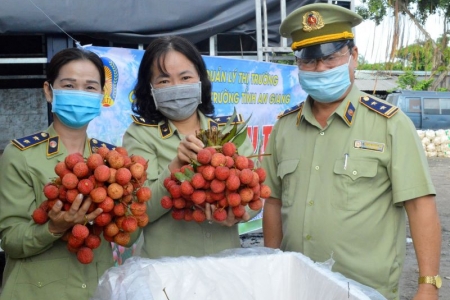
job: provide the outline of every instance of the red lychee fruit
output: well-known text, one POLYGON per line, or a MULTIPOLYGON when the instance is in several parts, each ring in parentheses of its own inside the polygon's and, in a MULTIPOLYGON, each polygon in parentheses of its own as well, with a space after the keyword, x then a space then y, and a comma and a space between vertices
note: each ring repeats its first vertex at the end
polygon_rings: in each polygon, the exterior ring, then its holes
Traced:
POLYGON ((104 159, 106 159, 106 157, 110 150, 107 147, 103 146, 102 147, 98 147, 96 151, 97 154, 102 155, 100 156, 104 159))
POLYGON ((150 200, 152 195, 152 192, 150 188, 148 187, 140 187, 136 192, 136 197, 139 203, 140 202, 145 202, 150 200))
POLYGON ((97 204, 97 207, 102 209, 104 213, 105 212, 109 212, 113 210, 114 206, 114 200, 111 198, 107 196, 106 196, 104 200, 97 204))
POLYGON ((254 194, 252 189, 250 188, 244 188, 239 191, 239 195, 241 196, 241 200, 243 203, 247 203, 251 201, 253 198, 253 194, 254 194))
POLYGON ((63 178, 65 174, 72 172, 67 168, 67 167, 64 161, 62 161, 57 163, 54 169, 56 174, 61 178, 63 178))
POLYGON ((108 180, 110 177, 110 168, 106 165, 101 165, 94 169, 94 176, 97 181, 102 182, 108 181, 108 180))
POLYGON ((221 222, 227 219, 227 213, 226 209, 220 208, 218 209, 216 209, 213 213, 213 217, 216 221, 221 222))
POLYGON ((113 168, 109 168, 109 173, 110 175, 108 179, 107 178, 107 182, 110 183, 108 184, 115 183, 115 175, 117 171, 117 170, 113 168))
POLYGON ((102 202, 106 199, 107 195, 107 190, 104 188, 106 187, 96 187, 89 193, 90 197, 94 203, 100 203, 102 202))
POLYGON ((245 213, 245 207, 243 205, 240 205, 232 207, 232 211, 236 218, 241 218, 245 213))
POLYGON ((266 177, 266 171, 262 168, 261 167, 256 169, 255 168, 255 172, 258 174, 259 178, 259 183, 261 183, 265 181, 266 177))
POLYGON ((235 157, 235 166, 240 170, 244 170, 242 169, 248 168, 248 161, 247 157, 246 157, 242 155, 239 155, 235 157))
POLYGON ((227 156, 231 157, 232 156, 236 153, 236 146, 234 143, 230 142, 227 142, 222 145, 222 153, 227 156))
POLYGON ((200 164, 205 165, 210 163, 212 157, 212 153, 207 149, 203 148, 205 149, 201 149, 197 154, 197 160, 200 164))
POLYGON ((132 194, 134 190, 133 184, 130 182, 129 182, 124 185, 122 185, 123 189, 123 196, 127 196, 132 195, 132 194))
POLYGON ((264 184, 261 184, 260 191, 260 197, 265 198, 269 198, 271 194, 271 190, 270 187, 264 184))
POLYGON ((213 179, 211 182, 210 188, 213 193, 219 193, 225 190, 225 182, 217 179, 213 179))
POLYGON ((138 226, 137 221, 133 216, 126 216, 122 223, 122 229, 126 232, 130 232, 130 233, 135 231, 136 230, 138 226))
POLYGON ((67 243, 72 247, 74 248, 78 248, 82 246, 84 243, 84 239, 80 239, 76 237, 71 233, 69 236, 67 243))
POLYGON ((74 189, 77 187, 79 180, 75 174, 71 173, 67 173, 62 179, 62 185, 67 189, 74 189))
POLYGON ((76 163, 72 170, 75 175, 80 179, 88 176, 90 171, 86 163, 83 161, 84 162, 80 162, 76 163))
POLYGON ((45 196, 50 200, 55 199, 59 197, 59 188, 55 185, 51 183, 48 183, 44 186, 43 191, 45 196))
POLYGON ((136 216, 143 215, 146 211, 147 206, 146 205, 144 202, 132 202, 130 206, 130 210, 133 215, 136 216))
POLYGON ((181 187, 181 191, 182 195, 190 195, 194 192, 194 188, 193 187, 189 181, 186 180, 182 182, 180 186, 181 187))
POLYGON ((135 163, 130 166, 130 171, 132 175, 133 178, 138 179, 142 178, 143 174, 144 174, 145 170, 143 165, 139 163, 135 163))
POLYGON ((39 207, 33 211, 32 217, 35 223, 40 224, 45 224, 48 220, 48 215, 46 211, 43 208, 39 207))
POLYGON ((234 193, 230 193, 226 196, 229 206, 233 207, 237 206, 241 204, 241 198, 239 194, 235 192, 234 193))
POLYGON ((192 176, 191 181, 191 183, 194 189, 199 189, 203 188, 206 182, 206 181, 200 173, 196 173, 192 176))
POLYGON ((225 156, 221 153, 214 153, 212 156, 210 164, 214 167, 221 166, 222 164, 222 166, 226 164, 226 160, 225 156))
POLYGON ((186 169, 188 169, 193 172, 194 172, 193 166, 191 165, 184 165, 180 168, 180 172, 184 174, 186 174, 186 169))
POLYGON ((226 156, 226 161, 225 165, 226 167, 231 168, 234 166, 234 159, 232 157, 228 156, 226 156))
POLYGON ((123 187, 117 183, 111 183, 107 188, 107 195, 113 199, 115 199, 113 200, 120 199, 123 195, 123 191, 124 193, 123 187))
POLYGON ((113 208, 113 212, 115 216, 124 216, 126 212, 126 205, 121 202, 117 203, 116 203, 113 208))
POLYGON ((80 192, 79 193, 78 189, 69 189, 71 190, 67 190, 66 195, 66 201, 69 203, 73 203, 80 192))
POLYGON ((253 171, 247 168, 243 169, 242 169, 239 175, 240 182, 243 184, 247 184, 251 183, 251 182, 253 178, 253 171))
POLYGON ((119 146, 120 147, 115 147, 117 148, 113 149, 124 156, 128 156, 128 150, 127 152, 126 148, 119 146))
POLYGON ((254 161, 252 159, 248 158, 248 168, 253 170, 254 168, 254 161))
POLYGON ((123 185, 127 184, 131 179, 132 176, 130 170, 122 167, 122 168, 117 169, 115 176, 115 180, 117 184, 123 185))
POLYGON ((123 246, 127 246, 130 240, 130 234, 127 232, 120 232, 114 236, 114 242, 119 245, 123 246))
POLYGON ((188 222, 193 220, 193 211, 189 208, 185 208, 184 211, 184 220, 188 222))
POLYGON ((146 170, 148 166, 148 161, 146 159, 139 155, 133 155, 130 157, 132 162, 134 163, 138 163, 142 165, 143 167, 144 165, 144 170, 146 170))
POLYGON ((77 260, 83 264, 88 264, 92 262, 94 257, 94 253, 93 253, 92 249, 91 249, 87 247, 81 247, 77 252, 77 260))
POLYGON ((84 195, 87 195, 93 190, 94 186, 94 185, 91 180, 87 179, 81 179, 78 184, 77 187, 78 191, 84 195))
POLYGON ((66 165, 66 167, 70 170, 72 170, 76 163, 80 162, 84 162, 84 160, 83 156, 79 153, 72 153, 72 154, 67 155, 64 161, 66 165))
POLYGON ((204 211, 200 209, 195 209, 192 214, 192 216, 193 220, 200 223, 206 220, 206 215, 204 211))
POLYGON ((169 190, 168 190, 172 197, 173 198, 177 198, 181 197, 181 186, 177 184, 170 186, 169 190))
POLYGON ((101 243, 101 240, 99 236, 94 234, 89 234, 86 238, 84 242, 84 243, 87 247, 91 249, 95 249, 99 247, 101 243))
POLYGON ((254 172, 253 171, 253 176, 252 180, 248 185, 249 187, 253 187, 259 185, 259 177, 258 173, 254 172))
POLYGON ((166 209, 171 209, 173 205, 173 202, 171 198, 167 196, 163 196, 160 201, 162 207, 166 209))
POLYGON ((240 187, 241 183, 239 177, 235 175, 232 175, 230 174, 226 181, 226 188, 230 191, 234 191, 238 189, 240 187))
POLYGON ((185 212, 184 208, 180 209, 178 209, 174 208, 173 210, 172 208, 171 214, 173 218, 173 219, 178 220, 183 220, 184 218, 185 212))
POLYGON ((149 222, 149 218, 147 214, 145 212, 144 214, 137 216, 135 216, 138 223, 138 226, 141 227, 141 228, 146 226, 149 222))
POLYGON ((97 216, 94 220, 94 223, 98 225, 99 226, 104 226, 111 222, 112 218, 110 214, 108 213, 102 212, 101 214, 97 216))
POLYGON ((201 173, 204 179, 210 181, 214 179, 215 177, 215 167, 208 165, 209 166, 205 166, 201 173))
POLYGON ((72 228, 72 234, 75 238, 84 240, 89 234, 89 230, 85 225, 79 224, 75 224, 72 228))
POLYGON ((195 204, 200 205, 204 203, 206 199, 206 195, 205 191, 201 190, 196 190, 192 193, 191 198, 191 199, 195 204))
POLYGON ((104 235, 106 235, 110 237, 114 237, 120 230, 116 223, 110 223, 106 225, 105 225, 103 229, 104 235))
POLYGON ((92 153, 87 159, 86 163, 87 165, 90 170, 95 170, 98 166, 103 165, 104 165, 104 158, 98 153, 92 153))
POLYGON ((228 178, 230 171, 228 167, 224 166, 217 166, 215 169, 215 178, 219 180, 226 180, 228 178))
POLYGON ((178 209, 182 209, 185 208, 186 204, 186 200, 183 198, 175 198, 171 201, 173 202, 173 207, 178 209))
POLYGON ((115 150, 110 150, 107 155, 106 158, 107 163, 108 161, 109 166, 115 169, 118 169, 124 166, 124 158, 122 154, 115 150))
POLYGON ((212 155, 218 152, 217 151, 214 147, 205 147, 207 148, 203 148, 211 152, 212 155))
POLYGON ((263 205, 263 202, 259 199, 255 200, 253 200, 248 203, 249 208, 256 211, 261 209, 263 205))

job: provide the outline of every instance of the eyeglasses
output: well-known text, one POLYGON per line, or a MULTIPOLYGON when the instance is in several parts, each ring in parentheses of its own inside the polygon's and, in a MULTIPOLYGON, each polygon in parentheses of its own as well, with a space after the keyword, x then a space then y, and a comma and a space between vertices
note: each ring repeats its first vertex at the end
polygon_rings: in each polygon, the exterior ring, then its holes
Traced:
POLYGON ((327 56, 315 59, 303 59, 297 58, 297 64, 300 69, 308 71, 315 70, 319 61, 321 61, 325 66, 329 68, 333 68, 339 65, 341 61, 341 58, 347 55, 350 51, 350 49, 348 49, 345 53, 341 53, 337 52, 327 56))

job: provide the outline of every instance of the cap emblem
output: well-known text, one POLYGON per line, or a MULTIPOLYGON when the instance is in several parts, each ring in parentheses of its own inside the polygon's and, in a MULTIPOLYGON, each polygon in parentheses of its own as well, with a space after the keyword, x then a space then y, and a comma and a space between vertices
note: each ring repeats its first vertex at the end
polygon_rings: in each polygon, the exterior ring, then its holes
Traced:
POLYGON ((323 19, 321 15, 317 12, 315 11, 311 11, 306 13, 305 13, 303 17, 303 23, 302 21, 303 27, 303 31, 309 32, 315 30, 321 29, 324 25, 323 19))

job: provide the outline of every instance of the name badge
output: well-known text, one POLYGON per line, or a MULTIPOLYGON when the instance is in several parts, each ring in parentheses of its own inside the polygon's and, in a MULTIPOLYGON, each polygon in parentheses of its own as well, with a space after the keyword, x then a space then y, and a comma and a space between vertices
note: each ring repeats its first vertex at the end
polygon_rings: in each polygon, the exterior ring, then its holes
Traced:
POLYGON ((354 143, 354 148, 358 149, 369 150, 380 152, 384 152, 385 145, 384 143, 380 143, 368 141, 360 140, 355 140, 354 143))

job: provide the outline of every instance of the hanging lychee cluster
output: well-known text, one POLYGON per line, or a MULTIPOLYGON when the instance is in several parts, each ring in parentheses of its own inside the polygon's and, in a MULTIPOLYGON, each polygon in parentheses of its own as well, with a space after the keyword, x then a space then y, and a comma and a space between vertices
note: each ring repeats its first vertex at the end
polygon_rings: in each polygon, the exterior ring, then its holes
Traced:
POLYGON ((216 127, 198 132, 197 137, 207 146, 197 153, 197 160, 173 172, 169 177, 164 180, 164 185, 170 196, 163 196, 161 200, 162 208, 171 209, 172 217, 177 220, 202 222, 206 220, 204 209, 206 203, 214 204, 216 208, 212 217, 219 222, 223 221, 227 218, 229 206, 237 219, 244 215, 246 206, 253 210, 260 210, 263 205, 262 198, 268 198, 271 192, 270 188, 263 183, 266 177, 266 171, 260 167, 255 167, 254 162, 251 158, 239 154, 237 148, 246 140, 247 130, 246 123, 239 125, 230 123, 235 117, 236 111, 221 131, 216 127))
POLYGON ((79 153, 70 154, 55 166, 56 177, 44 186, 43 192, 47 199, 34 211, 32 217, 37 224, 45 224, 48 220, 48 213, 59 198, 63 205, 62 210, 69 210, 77 195, 81 193, 85 199, 89 196, 92 202, 87 214, 99 207, 104 211, 94 219, 92 223, 76 224, 61 237, 67 243, 67 247, 70 252, 76 253, 78 260, 85 264, 92 262, 94 254, 92 250, 98 248, 101 242, 100 234, 106 241, 125 246, 130 242, 130 234, 140 227, 144 227, 149 221, 146 211, 146 203, 151 197, 151 189, 142 185, 147 178, 146 171, 148 164, 143 157, 136 155, 128 156, 126 149, 120 146, 111 151, 105 147, 100 147, 86 159, 79 153))

